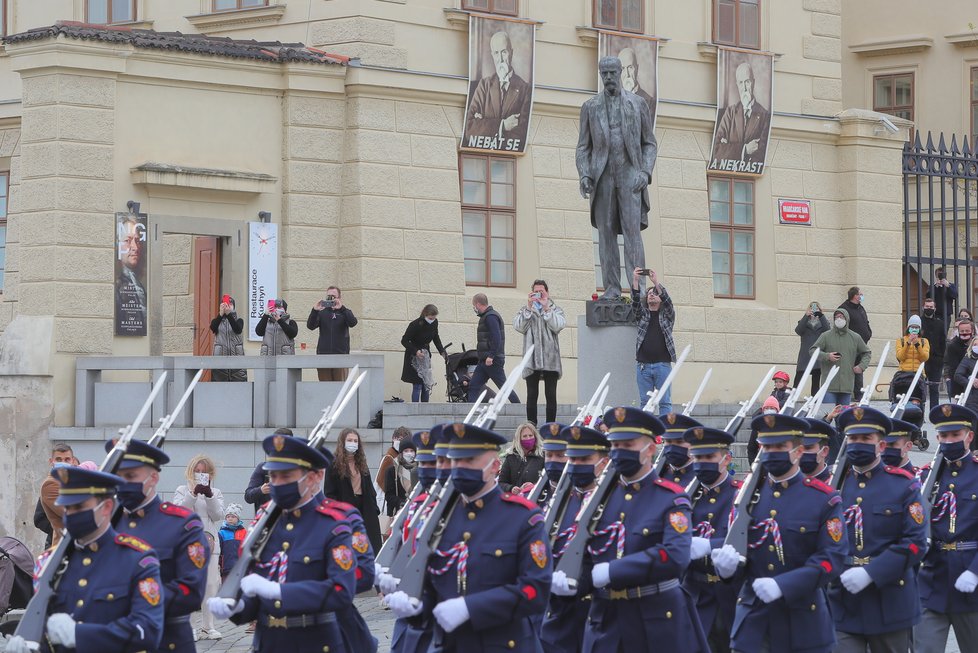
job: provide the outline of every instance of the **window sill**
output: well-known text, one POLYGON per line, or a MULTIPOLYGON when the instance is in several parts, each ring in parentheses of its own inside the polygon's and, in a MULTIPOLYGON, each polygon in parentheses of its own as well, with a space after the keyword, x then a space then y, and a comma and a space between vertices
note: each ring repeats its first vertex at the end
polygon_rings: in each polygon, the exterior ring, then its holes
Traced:
POLYGON ((130 169, 132 184, 137 185, 146 185, 176 187, 251 193, 274 192, 277 179, 267 174, 187 167, 153 162, 148 162, 130 169))
POLYGON ((493 14, 473 11, 456 8, 447 7, 442 9, 450 26, 454 29, 467 29, 470 15, 485 16, 492 18, 515 20, 522 22, 528 22, 539 26, 544 24, 543 22, 529 19, 522 18, 518 16, 511 16, 503 14, 493 14))
POLYGON ((933 39, 925 35, 913 35, 878 41, 862 43, 848 46, 850 51, 860 56, 884 56, 898 54, 922 52, 933 47, 933 39))
POLYGON ((111 28, 143 29, 152 29, 155 21, 149 20, 145 20, 141 21, 132 21, 108 23, 93 23, 93 25, 98 25, 102 27, 111 28))
POLYGON ((286 10, 285 5, 277 4, 268 6, 215 12, 186 16, 185 18, 196 28, 202 32, 216 32, 237 29, 245 26, 250 27, 255 25, 276 23, 281 20, 286 10))

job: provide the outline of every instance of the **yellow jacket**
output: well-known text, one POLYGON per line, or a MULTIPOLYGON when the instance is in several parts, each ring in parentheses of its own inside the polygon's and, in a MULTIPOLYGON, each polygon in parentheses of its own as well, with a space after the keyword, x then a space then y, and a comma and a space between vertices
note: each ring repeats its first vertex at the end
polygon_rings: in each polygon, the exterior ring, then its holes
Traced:
POLYGON ((930 345, 928 339, 919 336, 917 342, 912 344, 906 335, 896 341, 896 356, 899 366, 899 371, 916 372, 919 366, 928 360, 930 352, 930 345))

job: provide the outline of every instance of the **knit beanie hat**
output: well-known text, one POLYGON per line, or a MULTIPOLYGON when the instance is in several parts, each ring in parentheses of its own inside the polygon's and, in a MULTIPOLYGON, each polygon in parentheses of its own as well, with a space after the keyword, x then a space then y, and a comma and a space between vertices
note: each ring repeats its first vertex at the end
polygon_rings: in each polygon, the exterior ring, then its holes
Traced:
POLYGON ((776 411, 780 410, 780 405, 777 399, 773 396, 769 396, 762 404, 762 411, 772 409, 776 411))
POLYGON ((226 506, 225 512, 225 517, 232 515, 240 518, 240 515, 242 511, 242 506, 236 503, 231 503, 226 506))
POLYGON ((908 328, 911 327, 921 327, 921 318, 917 315, 911 315, 909 319, 907 324, 908 328))

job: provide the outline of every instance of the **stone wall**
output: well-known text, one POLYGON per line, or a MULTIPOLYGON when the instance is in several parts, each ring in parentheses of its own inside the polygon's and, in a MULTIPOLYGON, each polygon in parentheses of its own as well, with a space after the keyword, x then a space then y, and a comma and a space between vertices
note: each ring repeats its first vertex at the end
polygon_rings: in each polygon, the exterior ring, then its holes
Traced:
POLYGON ((163 238, 163 354, 192 354, 194 347, 194 293, 192 260, 193 252, 193 236, 178 234, 166 234, 163 238))

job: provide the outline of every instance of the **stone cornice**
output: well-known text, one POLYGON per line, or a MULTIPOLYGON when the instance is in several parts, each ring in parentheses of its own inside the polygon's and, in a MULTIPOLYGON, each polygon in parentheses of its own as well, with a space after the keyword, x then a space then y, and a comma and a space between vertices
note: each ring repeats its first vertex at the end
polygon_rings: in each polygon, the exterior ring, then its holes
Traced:
POLYGON ((285 5, 278 4, 261 7, 224 11, 184 16, 194 27, 204 33, 211 33, 246 28, 280 22, 286 10, 285 5))
POLYGON ((277 178, 267 174, 227 170, 200 168, 153 162, 147 162, 130 169, 132 184, 137 185, 150 185, 250 193, 274 192, 277 178))
POLYGON ((860 56, 883 56, 897 54, 920 52, 933 47, 933 38, 926 35, 908 35, 873 41, 868 41, 848 46, 850 51, 860 56))

